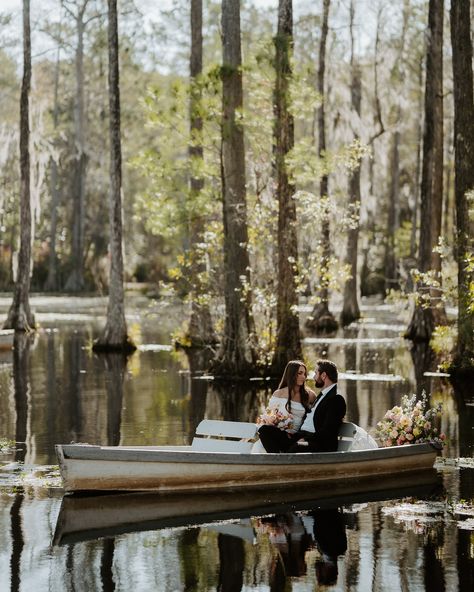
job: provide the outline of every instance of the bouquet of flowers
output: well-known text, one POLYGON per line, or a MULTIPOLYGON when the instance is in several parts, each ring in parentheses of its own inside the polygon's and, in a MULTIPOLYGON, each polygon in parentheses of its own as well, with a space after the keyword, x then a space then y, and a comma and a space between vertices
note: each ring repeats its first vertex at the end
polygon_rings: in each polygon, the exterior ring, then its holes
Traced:
POLYGON ((396 406, 387 411, 382 421, 378 422, 376 429, 376 436, 384 447, 391 446, 427 442, 434 442, 442 445, 446 438, 445 434, 440 432, 434 425, 436 418, 440 416, 442 407, 441 403, 433 408, 427 408, 427 398, 424 392, 421 398, 418 402, 415 394, 410 397, 406 395, 402 398, 401 406, 396 406))
POLYGON ((261 414, 257 419, 257 425, 272 425, 282 430, 286 430, 287 431, 293 429, 293 418, 292 414, 288 413, 284 413, 279 410, 275 408, 271 408, 267 407, 264 413, 261 414))

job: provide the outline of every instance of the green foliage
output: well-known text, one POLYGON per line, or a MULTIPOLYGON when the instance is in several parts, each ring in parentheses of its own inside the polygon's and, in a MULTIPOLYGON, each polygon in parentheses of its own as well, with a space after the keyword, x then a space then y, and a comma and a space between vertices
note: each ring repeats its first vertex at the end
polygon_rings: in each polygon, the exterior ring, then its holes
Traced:
POLYGON ((169 277, 181 296, 189 294, 200 303, 208 300, 213 289, 214 271, 221 256, 221 227, 215 223, 220 213, 219 203, 220 199, 219 156, 220 82, 217 68, 211 68, 190 83, 178 78, 167 81, 167 86, 151 86, 142 102, 147 118, 147 124, 155 133, 157 147, 143 150, 131 160, 132 164, 148 181, 145 191, 140 193, 135 204, 135 218, 142 221, 148 232, 166 238, 174 251, 175 264, 168 270, 169 277), (197 99, 192 102, 194 109, 191 116, 202 119, 202 130, 195 129, 190 137, 189 108, 192 96, 197 99), (203 146, 204 158, 198 155, 190 156, 189 148, 203 146), (200 180, 202 187, 197 191, 191 188, 190 178, 200 180))
POLYGON ((448 361, 450 360, 455 348, 457 339, 457 327, 454 325, 444 325, 442 326, 437 326, 433 332, 433 334, 430 343, 431 348, 438 354, 442 355, 444 359, 448 361))
POLYGON ((15 448, 15 442, 11 440, 4 438, 0 438, 0 453, 4 454, 12 452, 15 448))

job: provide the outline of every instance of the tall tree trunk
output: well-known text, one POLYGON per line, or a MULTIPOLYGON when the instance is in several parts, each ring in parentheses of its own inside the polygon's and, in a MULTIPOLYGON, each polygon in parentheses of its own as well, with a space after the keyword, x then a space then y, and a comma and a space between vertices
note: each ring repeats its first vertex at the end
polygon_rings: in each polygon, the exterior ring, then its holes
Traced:
MULTIPOLYGON (((316 293, 318 301, 306 323, 307 328, 317 332, 330 332, 337 329, 338 324, 334 316, 329 310, 328 272, 331 253, 329 215, 328 207, 324 207, 320 242, 322 253, 319 269, 319 285, 316 293)), ((321 104, 318 110, 318 124, 319 132, 318 151, 322 159, 326 150, 325 117, 325 66, 330 0, 323 0, 323 17, 320 44, 320 50, 317 83, 317 89, 321 99, 321 104)), ((323 174, 320 183, 320 200, 327 202, 328 198, 328 174, 323 174)))
POLYGON ((12 303, 3 328, 10 328, 20 331, 28 331, 35 328, 35 320, 30 308, 29 298, 31 262, 31 237, 32 231, 30 185, 29 120, 29 97, 31 85, 31 45, 30 22, 30 0, 23 0, 23 49, 24 65, 20 99, 20 246, 17 275, 12 303))
MULTIPOLYGON (((443 24, 444 0, 430 0, 429 7, 428 38, 426 68, 425 113, 421 191, 421 207, 420 218, 422 222, 420 229, 419 270, 426 273, 431 270, 441 279, 441 261, 440 254, 432 250, 437 246, 441 230, 443 186, 443 56, 443 24)), ((429 305, 424 308, 420 302, 416 303, 410 323, 405 336, 413 341, 429 341, 436 325, 445 323, 445 313, 440 301, 440 291, 423 285, 418 288, 429 294, 429 305)))
POLYGON ((76 90, 74 114, 75 140, 77 150, 72 192, 73 204, 73 220, 71 252, 71 272, 65 284, 65 291, 79 292, 84 289, 83 267, 84 261, 84 238, 86 167, 87 161, 85 145, 85 122, 84 99, 84 35, 86 24, 84 20, 86 8, 89 0, 82 0, 82 4, 78 5, 76 15, 68 8, 65 9, 75 18, 77 41, 75 56, 76 90))
POLYGON ((286 156, 294 146, 294 124, 293 117, 289 110, 289 85, 292 73, 290 63, 293 47, 293 19, 292 0, 279 0, 277 35, 275 39, 276 57, 275 61, 276 79, 274 98, 274 149, 277 184, 278 212, 278 273, 276 345, 272 365, 272 373, 280 376, 289 359, 299 359, 302 354, 299 325, 298 300, 296 281, 298 251, 296 225, 296 205, 293 196, 295 189, 289 179, 285 161, 286 156))
POLYGON ((200 164, 203 159, 202 133, 203 125, 201 114, 201 104, 202 96, 199 78, 202 74, 203 62, 202 15, 202 0, 191 0, 191 22, 190 85, 190 140, 188 152, 191 163, 190 191, 191 207, 190 233, 191 273, 193 286, 191 308, 191 315, 187 335, 188 340, 192 346, 200 346, 215 343, 216 339, 213 328, 209 305, 201 300, 205 288, 200 278, 205 270, 205 266, 195 245, 202 241, 202 229, 205 225, 205 221, 193 205, 194 200, 198 197, 204 186, 203 176, 197 176, 194 171, 200 171, 200 164))
POLYGON ((418 79, 420 92, 418 106, 418 117, 417 142, 416 167, 414 193, 414 203, 412 217, 412 225, 410 241, 410 256, 414 261, 417 256, 417 239, 418 215, 420 191, 421 154, 422 150, 423 124, 423 94, 422 90, 423 84, 423 63, 420 59, 419 68, 419 74, 418 79))
POLYGON ((94 351, 132 351, 136 348, 129 338, 127 332, 124 301, 122 235, 122 201, 121 196, 122 188, 120 120, 119 50, 118 43, 117 0, 108 0, 108 38, 109 66, 108 79, 109 85, 110 179, 109 203, 110 239, 110 267, 109 294, 106 325, 103 333, 94 345, 94 351))
POLYGON ((455 367, 472 372, 474 367, 474 308, 473 304, 474 268, 474 216, 469 211, 468 194, 474 190, 474 108, 472 58, 473 52, 470 31, 470 0, 457 0, 451 3, 451 37, 453 56, 454 106, 455 190, 457 229, 458 293, 458 331, 457 352, 455 358, 455 367))
POLYGON ((388 197, 388 206, 384 261, 385 283, 384 293, 386 297, 392 289, 397 289, 399 285, 398 263, 395 251, 395 234, 399 226, 400 175, 400 149, 402 117, 401 97, 403 90, 404 73, 403 64, 406 34, 410 16, 410 0, 403 0, 403 20, 401 36, 396 60, 392 69, 393 80, 399 80, 397 94, 399 98, 396 110, 395 128, 392 137, 392 148, 390 162, 390 185, 388 197))
MULTIPOLYGON (((48 275, 44 287, 44 291, 55 291, 59 289, 57 274, 57 264, 56 241, 58 210, 60 199, 60 193, 58 185, 58 166, 56 156, 52 156, 50 160, 50 174, 51 202, 51 233, 49 249, 49 254, 48 275)), ((58 44, 57 54, 55 68, 54 81, 53 127, 56 134, 58 129, 59 109, 58 91, 59 89, 60 53, 60 45, 58 44)))
MULTIPOLYGON (((348 207, 352 220, 352 224, 348 231, 347 241, 346 262, 350 267, 350 278, 345 282, 343 308, 340 321, 343 326, 347 325, 361 317, 358 301, 359 290, 358 285, 358 271, 357 267, 358 255, 359 219, 361 197, 360 182, 360 165, 351 174, 349 182, 349 200, 348 207)), ((352 109, 357 115, 356 119, 359 125, 361 111, 361 98, 362 94, 361 71, 355 57, 353 29, 354 17, 354 2, 351 0, 350 11, 351 55, 351 103, 352 109)), ((359 140, 358 131, 354 136, 354 140, 359 140)))
POLYGON ((400 157, 399 153, 400 141, 400 131, 398 125, 400 124, 401 110, 399 105, 397 111, 397 128, 392 135, 392 146, 390 162, 390 183, 388 199, 388 205, 385 248, 384 261, 385 287, 385 297, 389 294, 390 290, 398 287, 398 278, 397 263, 395 253, 395 233, 398 226, 398 214, 400 186, 400 157))
POLYGON ((254 346, 254 326, 250 308, 251 304, 249 264, 245 172, 244 131, 236 113, 242 108, 243 100, 241 61, 240 17, 240 0, 222 0, 222 31, 223 53, 222 79, 223 83, 222 140, 221 168, 223 205, 224 239, 224 283, 226 316, 222 347, 215 368, 216 373, 241 376, 248 376, 253 370, 255 361, 254 346))

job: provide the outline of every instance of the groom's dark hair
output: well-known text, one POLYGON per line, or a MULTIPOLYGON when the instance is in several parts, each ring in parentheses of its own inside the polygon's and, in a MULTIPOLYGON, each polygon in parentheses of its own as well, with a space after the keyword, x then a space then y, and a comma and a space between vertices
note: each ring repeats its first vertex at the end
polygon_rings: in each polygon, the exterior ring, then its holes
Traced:
POLYGON ((320 373, 325 372, 329 378, 333 383, 337 383, 338 379, 338 372, 336 364, 332 361, 320 359, 316 363, 318 369, 320 373))

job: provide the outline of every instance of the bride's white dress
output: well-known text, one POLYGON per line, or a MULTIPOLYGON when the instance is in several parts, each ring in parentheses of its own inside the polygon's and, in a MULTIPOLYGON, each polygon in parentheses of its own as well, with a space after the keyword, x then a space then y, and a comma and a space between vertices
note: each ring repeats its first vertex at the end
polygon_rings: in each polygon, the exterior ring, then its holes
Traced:
MULTIPOLYGON (((305 414, 305 408, 301 403, 292 401, 291 404, 291 413, 293 417, 293 428, 286 430, 290 433, 295 433, 299 429, 303 422, 305 414)), ((278 397, 273 394, 268 403, 267 408, 275 409, 285 414, 289 413, 286 407, 287 399, 288 398, 278 397)), ((266 451, 259 439, 253 446, 251 452, 254 453, 265 453, 266 451)))

